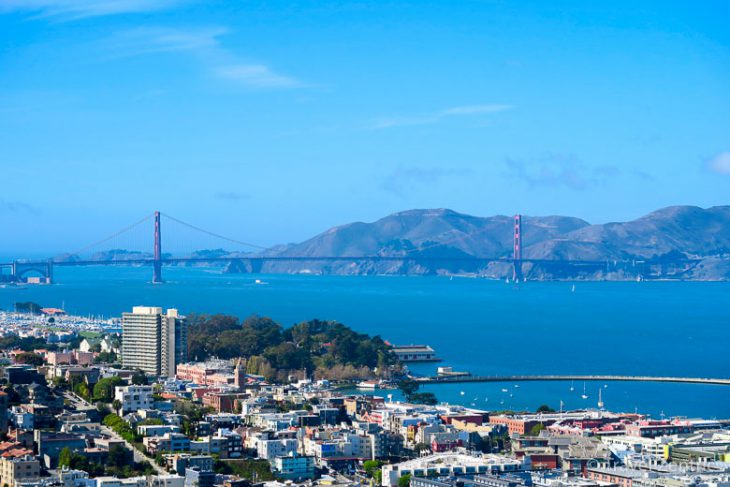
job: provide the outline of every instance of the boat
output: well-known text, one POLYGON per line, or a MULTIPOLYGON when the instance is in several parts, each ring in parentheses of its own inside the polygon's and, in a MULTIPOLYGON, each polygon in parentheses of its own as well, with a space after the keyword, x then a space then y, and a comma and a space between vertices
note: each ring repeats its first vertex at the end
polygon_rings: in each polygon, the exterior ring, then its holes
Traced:
POLYGON ((570 391, 574 391, 574 381, 571 381, 570 391))
POLYGON ((508 393, 508 389, 506 388, 502 388, 501 391, 502 392, 506 393, 507 391, 508 393))
POLYGON ((602 400, 602 389, 599 388, 599 397, 598 402, 597 404, 599 409, 603 409, 604 407, 604 403, 602 400))
POLYGON ((571 292, 575 292, 576 288, 575 284, 573 284, 571 290, 571 292))
POLYGON ((369 381, 362 381, 358 383, 356 387, 359 389, 363 389, 372 390, 379 389, 380 385, 378 381, 371 380, 369 381))
POLYGON ((519 384, 515 384, 514 387, 516 388, 520 388, 520 385, 519 384))
POLYGON ((584 383, 583 394, 581 395, 582 399, 587 399, 588 397, 588 395, 586 393, 586 385, 584 381, 584 383))
POLYGON ((463 396, 465 395, 465 392, 464 391, 460 391, 460 395, 463 396))

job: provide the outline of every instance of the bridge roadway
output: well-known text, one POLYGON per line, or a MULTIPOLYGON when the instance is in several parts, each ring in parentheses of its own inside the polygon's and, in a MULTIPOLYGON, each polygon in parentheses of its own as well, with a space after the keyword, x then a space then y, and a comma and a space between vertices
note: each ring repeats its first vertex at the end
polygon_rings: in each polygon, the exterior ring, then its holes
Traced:
MULTIPOLYGON (((448 257, 428 256, 290 256, 255 256, 232 256, 211 257, 164 257, 159 260, 163 264, 196 263, 242 261, 254 261, 258 262, 269 261, 386 261, 451 261, 478 262, 483 263, 496 262, 513 263, 515 259, 507 257, 494 257, 452 256, 448 257)), ((81 260, 53 261, 53 266, 81 266, 104 265, 151 265, 155 263, 155 258, 142 258, 140 259, 81 260)), ((551 259, 536 259, 522 258, 521 263, 552 264, 566 263, 576 265, 604 266, 608 264, 645 264, 645 261, 609 260, 573 260, 551 259)), ((44 264, 49 261, 17 261, 23 265, 36 264, 44 264)), ((696 261, 693 259, 686 259, 681 262, 690 263, 696 261)), ((0 263, 0 266, 12 266, 12 263, 0 263)))
POLYGON ((491 376, 417 377, 413 379, 422 384, 444 384, 478 382, 512 382, 535 381, 600 381, 604 382, 613 381, 656 382, 686 383, 701 384, 723 385, 730 386, 730 379, 724 378, 703 378, 681 377, 641 376, 607 375, 508 375, 504 376, 491 376))

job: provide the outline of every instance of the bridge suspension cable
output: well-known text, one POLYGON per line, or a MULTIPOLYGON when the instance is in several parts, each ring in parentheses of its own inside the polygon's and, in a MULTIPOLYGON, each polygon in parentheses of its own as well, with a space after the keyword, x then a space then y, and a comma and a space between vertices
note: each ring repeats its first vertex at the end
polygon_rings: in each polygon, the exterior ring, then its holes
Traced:
POLYGON ((154 217, 154 213, 153 213, 146 216, 140 220, 124 228, 105 238, 90 244, 74 252, 70 253, 70 255, 79 255, 91 249, 107 242, 129 231, 154 217))
POLYGON ((177 223, 197 231, 208 235, 217 238, 233 243, 261 250, 266 250, 268 247, 258 245, 223 236, 219 234, 209 231, 186 222, 180 220, 170 215, 165 213, 160 213, 165 217, 177 223))

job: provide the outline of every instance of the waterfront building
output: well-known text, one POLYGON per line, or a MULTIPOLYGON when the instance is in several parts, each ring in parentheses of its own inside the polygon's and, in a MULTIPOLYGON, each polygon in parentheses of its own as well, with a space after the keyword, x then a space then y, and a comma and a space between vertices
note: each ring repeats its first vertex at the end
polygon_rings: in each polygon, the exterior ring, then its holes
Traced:
POLYGON ((123 331, 122 340, 122 363, 125 367, 140 369, 144 372, 158 376, 174 376, 177 364, 184 363, 187 359, 187 327, 184 317, 180 316, 176 309, 168 309, 165 315, 160 307, 154 307, 136 306, 131 313, 123 313, 122 324, 123 331))

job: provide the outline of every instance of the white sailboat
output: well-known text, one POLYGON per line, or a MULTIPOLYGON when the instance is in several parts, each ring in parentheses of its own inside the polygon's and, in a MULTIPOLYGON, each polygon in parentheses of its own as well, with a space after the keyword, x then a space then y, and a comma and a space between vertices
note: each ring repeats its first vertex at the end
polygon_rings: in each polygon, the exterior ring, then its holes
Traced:
POLYGON ((588 397, 588 395, 586 393, 586 385, 584 381, 584 383, 583 394, 581 395, 582 399, 587 399, 588 397))
POLYGON ((598 402, 597 404, 599 409, 603 409, 604 407, 604 403, 602 400, 602 389, 599 388, 599 395, 598 402))
POLYGON ((570 392, 574 391, 574 381, 571 381, 570 391, 572 391, 570 392))

